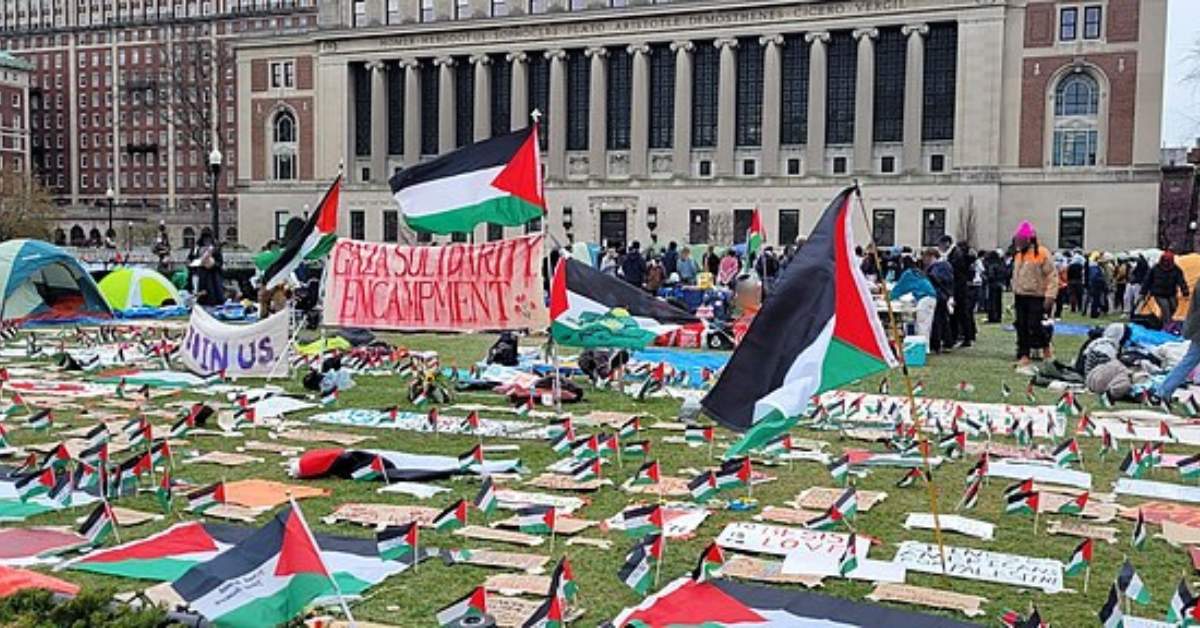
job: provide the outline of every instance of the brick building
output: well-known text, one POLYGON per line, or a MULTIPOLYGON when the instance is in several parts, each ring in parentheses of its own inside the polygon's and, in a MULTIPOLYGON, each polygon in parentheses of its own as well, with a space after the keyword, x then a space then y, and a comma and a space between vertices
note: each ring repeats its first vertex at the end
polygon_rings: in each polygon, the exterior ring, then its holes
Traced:
MULTIPOLYGON (((679 240, 692 242, 741 240, 754 208, 762 209, 771 243, 783 244, 807 232, 837 188, 861 179, 880 243, 919 245, 962 231, 982 247, 1004 244, 1020 220, 1032 219, 1048 245, 1119 248, 1153 245, 1159 180, 1158 145, 1163 93, 1166 3, 1159 0, 892 0, 867 2, 843 0, 330 0, 320 2, 318 28, 312 32, 239 41, 239 118, 252 120, 253 142, 238 145, 241 231, 249 243, 268 239, 345 164, 349 183, 341 227, 345 235, 386 241, 414 237, 401 227, 385 181, 392 172, 478 139, 527 124, 531 110, 543 111, 550 233, 561 241, 679 240), (295 80, 277 89, 275 77, 290 66, 295 80)), ((505 229, 480 227, 475 238, 503 237, 505 229)))
POLYGON ((22 176, 27 175, 30 162, 29 111, 29 93, 30 65, 22 59, 0 51, 0 171, 22 176))
POLYGON ((316 25, 316 0, 76 0, 57 2, 38 0, 6 0, 0 4, 0 47, 30 64, 28 111, 32 172, 52 193, 63 210, 57 241, 77 245, 98 242, 110 228, 119 247, 146 245, 160 220, 166 224, 175 246, 189 246, 211 223, 209 155, 215 145, 222 154, 224 168, 218 178, 221 238, 237 242, 235 175, 238 154, 237 77, 231 41, 264 33, 302 33, 316 25))

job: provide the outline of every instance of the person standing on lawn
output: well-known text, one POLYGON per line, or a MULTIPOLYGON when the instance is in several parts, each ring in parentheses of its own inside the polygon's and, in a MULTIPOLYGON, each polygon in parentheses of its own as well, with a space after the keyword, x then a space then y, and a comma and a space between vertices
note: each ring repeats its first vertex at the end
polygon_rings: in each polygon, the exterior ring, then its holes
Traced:
POLYGON ((1041 359, 1050 359, 1048 341, 1044 323, 1048 313, 1053 311, 1059 290, 1058 272, 1053 255, 1039 243, 1034 227, 1027 221, 1020 224, 1014 236, 1013 244, 1016 251, 1013 261, 1011 287, 1014 294, 1015 326, 1017 337, 1017 358, 1019 368, 1028 368, 1033 352, 1041 352, 1041 359))
POLYGON ((1184 298, 1189 297, 1189 289, 1183 271, 1175 262, 1173 252, 1167 251, 1161 254, 1159 262, 1147 273, 1142 289, 1142 293, 1154 299, 1155 303, 1158 308, 1162 329, 1166 329, 1172 321, 1178 305, 1177 293, 1181 292, 1184 298))
POLYGON ((1157 405, 1158 399, 1170 401, 1175 391, 1187 381, 1191 373, 1200 363, 1200 293, 1200 279, 1190 292, 1189 311, 1183 326, 1182 337, 1189 341, 1189 347, 1181 361, 1172 369, 1166 377, 1152 392, 1154 397, 1151 401, 1157 405))

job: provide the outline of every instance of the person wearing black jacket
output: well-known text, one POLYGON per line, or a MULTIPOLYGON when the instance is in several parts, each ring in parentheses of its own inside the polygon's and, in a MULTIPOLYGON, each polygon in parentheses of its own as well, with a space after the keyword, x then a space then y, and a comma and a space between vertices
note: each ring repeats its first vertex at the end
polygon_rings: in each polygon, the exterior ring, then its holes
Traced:
POLYGON ((949 251, 948 260, 953 272, 952 294, 955 304, 952 316, 950 337, 957 340, 962 348, 972 347, 976 338, 976 327, 974 318, 975 304, 970 284, 974 274, 974 266, 976 255, 966 242, 959 242, 949 251))
POLYGON ((987 287, 987 297, 986 310, 988 323, 1000 323, 1002 319, 1003 301, 1003 296, 1010 279, 1010 272, 999 251, 989 251, 985 256, 984 282, 987 287))
POLYGON ((1175 264, 1173 252, 1167 251, 1162 254, 1158 263, 1150 269, 1143 284, 1142 292, 1154 300, 1159 310, 1159 315, 1163 330, 1171 323, 1178 304, 1178 298, 1177 293, 1181 292, 1183 297, 1187 298, 1190 294, 1183 271, 1175 264))

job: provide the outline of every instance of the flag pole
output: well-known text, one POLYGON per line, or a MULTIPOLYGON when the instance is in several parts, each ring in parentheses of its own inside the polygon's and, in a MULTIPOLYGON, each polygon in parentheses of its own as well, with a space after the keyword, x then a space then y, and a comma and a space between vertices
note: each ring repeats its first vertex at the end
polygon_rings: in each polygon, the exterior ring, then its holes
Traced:
POLYGON ((929 479, 926 483, 927 494, 930 504, 934 527, 935 539, 938 544, 942 575, 946 575, 946 554, 940 519, 937 494, 934 485, 928 450, 928 441, 923 431, 913 388, 912 379, 904 352, 904 339, 896 322, 896 317, 887 288, 886 279, 883 275, 877 244, 874 235, 873 224, 867 213, 860 188, 856 179, 854 184, 855 194, 861 214, 867 225, 871 246, 871 251, 877 270, 877 278, 887 310, 890 330, 906 388, 910 411, 916 433, 925 471, 929 479))
POLYGON ((340 605, 347 618, 350 628, 356 628, 357 625, 339 585, 332 573, 325 564, 321 555, 321 551, 311 530, 308 525, 298 504, 293 497, 290 490, 287 490, 287 497, 293 511, 300 520, 303 528, 310 542, 317 553, 317 557, 330 582, 337 597, 340 605))

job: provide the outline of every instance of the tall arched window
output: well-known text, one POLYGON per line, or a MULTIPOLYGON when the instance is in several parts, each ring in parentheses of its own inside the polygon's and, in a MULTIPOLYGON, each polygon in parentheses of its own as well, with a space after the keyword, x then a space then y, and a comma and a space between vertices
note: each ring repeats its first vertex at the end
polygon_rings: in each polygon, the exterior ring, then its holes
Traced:
POLYGON ((1099 142, 1100 87, 1095 78, 1084 71, 1075 71, 1063 77, 1055 88, 1053 165, 1065 167, 1084 167, 1096 165, 1099 142))
POLYGON ((274 180, 288 181, 297 179, 297 139, 298 133, 294 114, 287 110, 281 110, 274 117, 272 121, 272 148, 271 153, 274 180))
POLYGON ((183 238, 183 245, 184 249, 189 250, 196 246, 196 235, 194 229, 191 227, 185 227, 182 232, 183 238))

